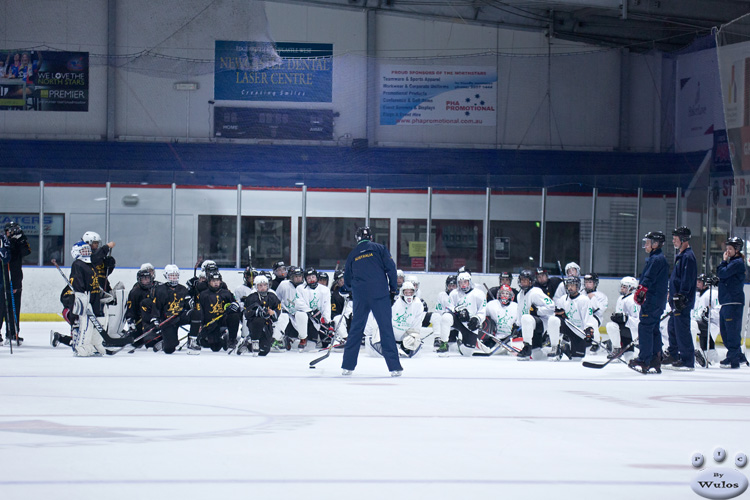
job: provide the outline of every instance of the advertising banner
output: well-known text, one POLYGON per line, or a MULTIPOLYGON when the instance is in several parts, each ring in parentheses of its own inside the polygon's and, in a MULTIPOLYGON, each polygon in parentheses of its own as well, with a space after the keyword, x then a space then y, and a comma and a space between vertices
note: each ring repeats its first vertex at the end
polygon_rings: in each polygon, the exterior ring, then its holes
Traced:
POLYGON ((497 71, 495 67, 485 66, 429 66, 385 65, 380 69, 380 125, 444 125, 495 126, 497 113, 497 71))
POLYGON ((88 111, 89 85, 89 52, 39 51, 0 51, 0 109, 17 109, 41 111, 88 111))
POLYGON ((216 100, 266 101, 281 102, 332 102, 333 44, 307 43, 291 43, 279 42, 275 44, 268 42, 222 41, 216 40, 215 48, 214 96, 216 100))

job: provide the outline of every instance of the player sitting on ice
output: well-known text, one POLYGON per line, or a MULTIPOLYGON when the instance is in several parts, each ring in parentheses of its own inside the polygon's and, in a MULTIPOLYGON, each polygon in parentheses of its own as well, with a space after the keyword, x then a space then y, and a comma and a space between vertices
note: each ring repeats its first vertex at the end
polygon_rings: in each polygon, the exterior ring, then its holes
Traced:
POLYGON ((269 289, 269 282, 266 276, 260 275, 254 279, 254 291, 244 299, 244 314, 250 331, 249 335, 243 337, 237 349, 238 356, 251 350, 254 356, 265 356, 270 352, 273 339, 273 323, 277 321, 281 310, 281 304, 274 291, 269 289))
POLYGON ((543 336, 548 327, 548 323, 557 324, 558 330, 560 320, 554 316, 555 308, 553 302, 540 288, 534 287, 535 276, 531 270, 526 269, 521 271, 518 280, 520 291, 516 299, 518 303, 518 316, 516 323, 521 329, 524 345, 523 349, 517 354, 517 360, 524 361, 531 359, 535 361, 547 361, 547 355, 542 352, 542 342, 543 336))
POLYGON ((607 322, 607 334, 612 344, 612 354, 608 355, 609 360, 619 356, 625 361, 631 361, 636 348, 630 344, 638 340, 638 316, 641 312, 641 308, 633 299, 633 293, 638 287, 638 280, 630 276, 625 276, 620 282, 620 294, 615 305, 615 310, 610 317, 611 321, 607 322))
POLYGON ((550 354, 553 360, 560 360, 564 354, 569 359, 575 361, 581 361, 585 355, 586 348, 591 345, 594 338, 594 329, 598 326, 594 318, 591 302, 586 293, 581 293, 581 280, 577 277, 570 276, 565 278, 564 282, 566 290, 566 297, 559 303, 565 312, 563 316, 555 317, 555 321, 550 320, 548 330, 552 350, 550 354))
MULTIPOLYGON (((305 282, 296 288, 295 312, 295 325, 299 339, 298 350, 303 351, 306 347, 309 339, 319 348, 332 339, 320 335, 321 331, 326 331, 331 321, 331 312, 330 291, 327 286, 319 284, 317 271, 311 267, 304 272, 305 282)), ((290 343, 286 349, 291 349, 290 343)))
MULTIPOLYGON (((147 319, 147 325, 150 318, 150 312, 152 308, 154 295, 156 287, 150 270, 146 269, 140 269, 137 273, 137 281, 129 293, 126 304, 125 316, 125 332, 135 337, 141 336, 144 331, 143 326, 144 315, 147 319)), ((142 340, 133 345, 137 347, 143 344, 142 340)))
POLYGON ((691 316, 691 330, 694 339, 698 336, 700 344, 695 350, 696 363, 705 368, 707 359, 709 364, 719 365, 719 356, 715 348, 715 340, 720 331, 720 307, 717 291, 712 289, 712 285, 719 283, 717 278, 712 278, 702 273, 697 279, 697 294, 694 307, 691 316))
MULTIPOLYGON (((416 298, 416 289, 410 281, 404 281, 400 289, 399 298, 393 304, 391 317, 395 340, 397 341, 399 357, 413 357, 420 350, 422 343, 420 334, 424 311, 421 301, 416 298)), ((368 318, 365 329, 366 343, 367 352, 375 356, 382 356, 379 328, 371 312, 368 318)))
MULTIPOLYGON (((284 349, 285 345, 291 347, 292 339, 297 337, 296 321, 295 316, 296 287, 304 282, 304 272, 301 268, 294 266, 290 266, 288 270, 287 280, 281 282, 276 290, 276 294, 281 302, 281 313, 278 320, 274 326, 274 338, 276 341, 283 340, 279 347, 284 349)), ((274 342, 274 349, 276 349, 277 342, 274 342)))
MULTIPOLYGON (((598 290, 599 279, 598 274, 593 272, 584 275, 583 279, 585 292, 591 302, 592 311, 597 324, 594 330, 594 339, 595 343, 591 347, 591 352, 597 352, 602 339, 598 328, 604 324, 604 314, 608 306, 608 297, 602 292, 598 290)), ((611 351, 611 341, 605 339, 608 345, 607 349, 611 351)))
MULTIPOLYGON (((516 328, 518 309, 518 304, 512 301, 514 297, 511 287, 507 285, 503 285, 499 287, 499 297, 488 302, 486 308, 486 316, 487 320, 484 325, 487 329, 483 328, 479 336, 479 341, 476 346, 484 353, 490 353, 496 346, 498 342, 502 342, 511 337, 516 328)), ((507 349, 503 349, 500 353, 507 353, 507 349)))
MULTIPOLYGON (((461 338, 457 343, 460 354, 470 356, 475 352, 479 329, 486 317, 486 298, 485 293, 473 287, 471 275, 465 271, 457 276, 457 288, 450 292, 448 308, 451 314, 442 314, 440 332, 444 337, 447 333, 449 340, 451 336, 454 329, 461 338)), ((439 354, 447 353, 449 349, 448 345, 444 340, 438 349, 439 354)))

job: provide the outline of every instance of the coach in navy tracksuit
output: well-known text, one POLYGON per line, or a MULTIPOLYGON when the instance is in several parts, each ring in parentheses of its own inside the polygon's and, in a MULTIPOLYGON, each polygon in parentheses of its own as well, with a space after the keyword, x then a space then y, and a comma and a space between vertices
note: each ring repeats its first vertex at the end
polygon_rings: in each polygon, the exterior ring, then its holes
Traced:
POLYGON ((391 297, 398 292, 396 267, 387 249, 383 245, 370 241, 373 236, 369 227, 361 227, 356 232, 357 245, 347 257, 344 276, 345 288, 351 290, 353 303, 352 323, 345 346, 342 365, 343 375, 350 375, 356 366, 364 329, 371 310, 380 330, 382 353, 392 376, 400 376, 402 371, 391 321, 391 297))
POLYGON ((695 303, 697 276, 697 263, 689 242, 691 235, 689 228, 683 226, 675 229, 672 233, 675 252, 675 263, 669 281, 669 294, 673 313, 668 325, 668 332, 669 344, 666 358, 662 360, 662 364, 677 370, 694 370, 695 353, 690 324, 690 315, 695 303))
POLYGON ((743 245, 742 239, 738 237, 732 237, 727 240, 723 260, 717 268, 717 275, 720 281, 718 288, 720 308, 720 331, 724 344, 727 349, 727 357, 720 362, 720 367, 737 369, 745 359, 740 349, 741 339, 742 315, 745 299, 743 290, 746 272, 744 258, 741 252, 743 245))
POLYGON ((666 239, 662 231, 649 232, 644 239, 644 248, 649 254, 644 267, 634 299, 637 304, 641 305, 640 320, 638 328, 639 346, 639 356, 629 362, 629 366, 643 373, 661 373, 661 359, 662 342, 659 326, 661 317, 666 305, 669 274, 669 267, 662 251, 662 247, 666 239))

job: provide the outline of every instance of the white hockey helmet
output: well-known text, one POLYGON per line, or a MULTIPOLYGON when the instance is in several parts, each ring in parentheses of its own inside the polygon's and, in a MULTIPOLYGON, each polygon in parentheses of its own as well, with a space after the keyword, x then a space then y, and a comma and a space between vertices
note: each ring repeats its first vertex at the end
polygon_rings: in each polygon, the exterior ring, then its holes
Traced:
POLYGON ((402 284, 405 280, 405 274, 403 270, 399 269, 398 268, 396 272, 397 276, 397 281, 400 281, 402 284))
POLYGON ((268 291, 269 283, 268 279, 265 275, 261 274, 259 274, 254 278, 253 282, 253 286, 260 292, 266 292, 268 291), (264 290, 260 289, 261 285, 264 285, 264 290))
POLYGON ((73 245, 71 249, 71 255, 74 260, 82 260, 83 262, 90 263, 92 251, 90 246, 86 241, 81 240, 73 245))
POLYGON ((172 286, 176 286, 179 282, 180 272, 179 267, 173 264, 170 264, 165 267, 164 272, 164 276, 168 283, 172 286))
POLYGON ((198 277, 201 278, 205 278, 206 276, 206 269, 209 267, 214 267, 218 268, 217 264, 212 260, 204 260, 201 265, 200 272, 199 270, 198 277))
POLYGON ((627 276, 622 278, 620 283, 621 285, 620 290, 620 294, 624 296, 628 294, 637 289, 638 285, 638 281, 633 277, 627 276))
POLYGON ((420 282, 417 276, 415 275, 410 275, 406 276, 405 281, 407 281, 411 282, 414 286, 415 290, 419 289, 420 282))
POLYGON ((411 281, 404 281, 401 287, 400 294, 402 299, 406 304, 410 304, 413 302, 416 292, 416 288, 411 281))
POLYGON ((565 269, 565 275, 568 276, 580 276, 580 267, 577 263, 573 262, 570 262, 566 264, 565 269), (571 275, 570 272, 571 268, 575 270, 575 274, 571 275))
POLYGON ((141 265, 139 270, 148 270, 152 277, 152 280, 155 276, 155 270, 154 266, 150 263, 145 263, 141 265))
POLYGON ((96 243, 101 244, 101 238, 99 234, 95 232, 91 231, 88 231, 83 234, 82 239, 82 240, 90 245, 93 243, 96 243))
POLYGON ((473 287, 471 274, 467 272, 463 272, 458 275, 457 280, 458 288, 464 293, 469 293, 473 287))

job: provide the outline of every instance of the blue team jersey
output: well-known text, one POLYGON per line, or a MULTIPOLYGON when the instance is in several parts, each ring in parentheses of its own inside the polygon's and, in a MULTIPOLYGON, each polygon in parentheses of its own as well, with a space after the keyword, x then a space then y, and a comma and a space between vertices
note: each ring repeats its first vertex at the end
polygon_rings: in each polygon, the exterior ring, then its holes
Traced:
POLYGON ((387 248, 383 245, 362 239, 347 257, 344 276, 345 286, 352 290, 354 297, 370 297, 374 298, 386 296, 391 292, 397 292, 397 278, 395 265, 387 248))

